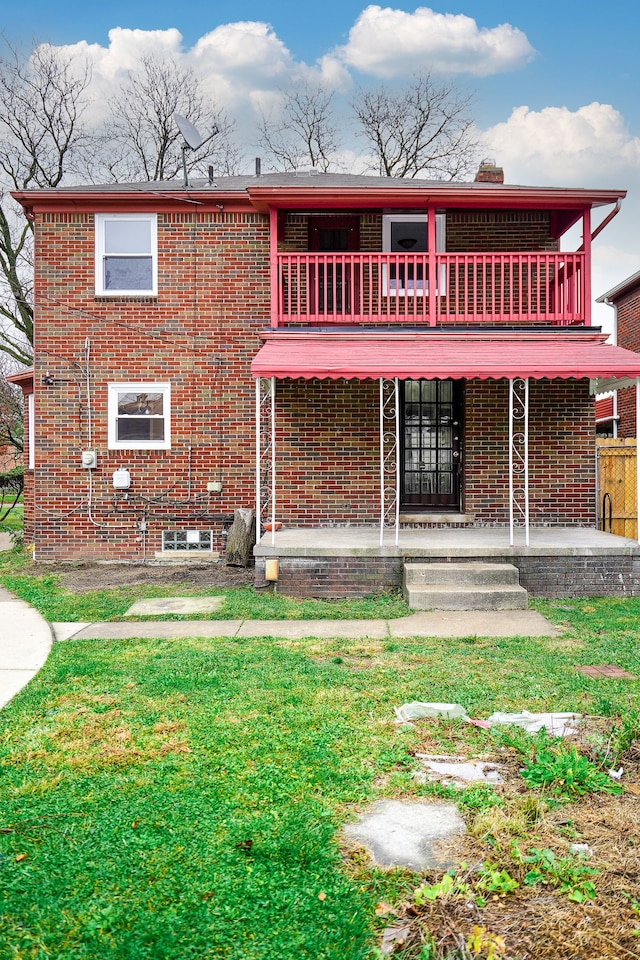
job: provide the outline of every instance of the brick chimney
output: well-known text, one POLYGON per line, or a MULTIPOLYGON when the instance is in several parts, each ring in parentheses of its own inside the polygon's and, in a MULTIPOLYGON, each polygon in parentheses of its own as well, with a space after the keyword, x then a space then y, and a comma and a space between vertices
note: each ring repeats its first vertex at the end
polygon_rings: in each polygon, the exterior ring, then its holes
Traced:
POLYGON ((504 183, 504 172, 502 167, 498 167, 493 160, 486 160, 481 163, 475 178, 475 182, 502 184, 504 183))

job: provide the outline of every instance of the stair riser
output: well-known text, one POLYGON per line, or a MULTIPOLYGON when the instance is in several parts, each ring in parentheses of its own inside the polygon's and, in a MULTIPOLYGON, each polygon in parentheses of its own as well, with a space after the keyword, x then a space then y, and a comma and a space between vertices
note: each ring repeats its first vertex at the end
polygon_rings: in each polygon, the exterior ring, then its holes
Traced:
POLYGON ((523 588, 486 590, 460 589, 444 590, 435 588, 418 590, 410 589, 405 591, 405 599, 411 608, 417 610, 518 610, 527 609, 527 593, 523 588))
POLYGON ((470 564, 407 564, 404 568, 403 581, 406 586, 412 586, 438 584, 462 585, 469 584, 483 585, 494 584, 519 584, 519 572, 517 568, 509 564, 480 565, 470 564))

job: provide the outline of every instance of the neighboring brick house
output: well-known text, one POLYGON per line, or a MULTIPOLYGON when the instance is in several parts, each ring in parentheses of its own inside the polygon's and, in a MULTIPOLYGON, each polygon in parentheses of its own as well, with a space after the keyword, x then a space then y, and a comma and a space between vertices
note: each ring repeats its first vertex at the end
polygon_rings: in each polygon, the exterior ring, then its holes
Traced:
MULTIPOLYGON (((598 298, 597 302, 605 303, 615 310, 614 336, 615 342, 621 347, 640 353, 640 271, 626 279, 598 298)), ((597 401, 597 411, 602 417, 609 413, 612 421, 617 424, 617 429, 611 434, 620 438, 636 438, 636 387, 630 385, 617 390, 610 398, 610 404, 606 405, 603 401, 597 401)))
MULTIPOLYGON (((514 525, 594 526, 594 408, 589 381, 640 374, 640 357, 605 343, 605 337, 590 327, 590 241, 618 209, 625 191, 509 186, 496 167, 484 167, 473 184, 307 173, 219 178, 216 182, 127 184, 22 191, 14 194, 35 224, 35 352, 29 432, 32 468, 27 473, 25 503, 28 536, 39 560, 112 559, 138 561, 171 551, 223 550, 229 519, 238 507, 256 507, 260 520, 310 531, 305 556, 313 556, 313 529, 379 526, 381 532, 409 527, 502 527, 513 538, 514 525), (583 243, 576 252, 560 252, 560 239, 576 224, 582 225, 583 243), (600 224, 592 226, 592 211, 601 209, 600 224)), ((389 557, 396 548, 386 546, 376 556, 389 557)))

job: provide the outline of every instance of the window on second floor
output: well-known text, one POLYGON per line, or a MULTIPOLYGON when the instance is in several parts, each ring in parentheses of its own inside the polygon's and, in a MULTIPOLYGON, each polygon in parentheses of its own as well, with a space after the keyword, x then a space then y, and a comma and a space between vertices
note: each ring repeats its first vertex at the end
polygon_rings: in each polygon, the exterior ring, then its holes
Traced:
POLYGON ((157 218, 155 214, 95 214, 95 248, 96 254, 95 277, 95 290, 97 296, 153 296, 157 294, 157 218))
MULTIPOLYGON (((408 296, 418 296, 428 293, 428 284, 425 280, 423 263, 411 263, 411 254, 421 255, 428 252, 427 212, 418 214, 391 214, 383 216, 383 251, 405 255, 409 258, 406 264, 389 264, 388 277, 385 270, 383 276, 383 293, 387 296, 403 295, 408 296)), ((445 247, 445 214, 436 214, 435 224, 436 228, 436 251, 442 251, 445 247)))

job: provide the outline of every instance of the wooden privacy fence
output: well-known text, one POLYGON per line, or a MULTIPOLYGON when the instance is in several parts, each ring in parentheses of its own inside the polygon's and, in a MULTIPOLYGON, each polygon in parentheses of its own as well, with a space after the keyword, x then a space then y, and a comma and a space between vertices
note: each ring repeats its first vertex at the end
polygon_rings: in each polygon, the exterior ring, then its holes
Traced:
POLYGON ((598 484, 598 528, 607 532, 637 540, 638 526, 636 508, 636 439, 608 439, 597 440, 598 484))

